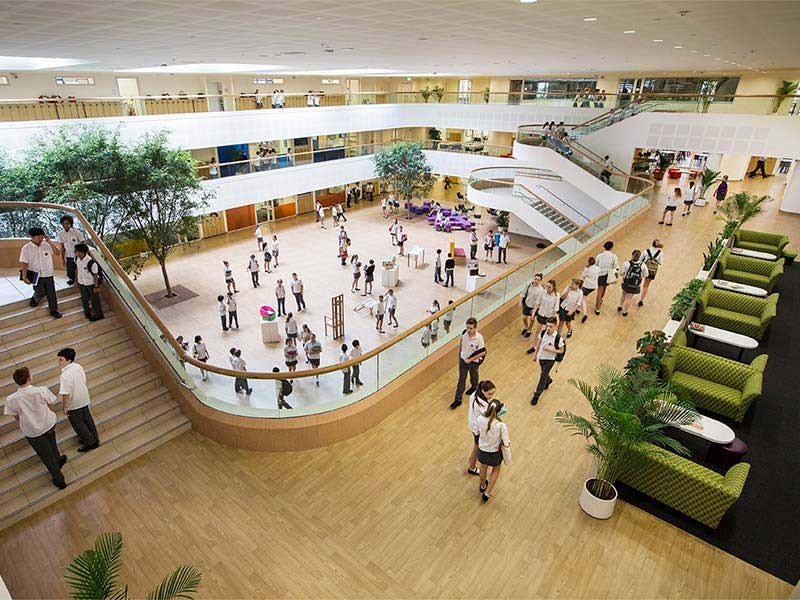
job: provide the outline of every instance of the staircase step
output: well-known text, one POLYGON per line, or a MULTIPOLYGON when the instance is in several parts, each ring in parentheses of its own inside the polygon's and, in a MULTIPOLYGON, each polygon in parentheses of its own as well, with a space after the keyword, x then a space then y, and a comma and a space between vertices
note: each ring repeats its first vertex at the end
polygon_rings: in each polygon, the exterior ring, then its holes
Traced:
POLYGON ((52 318, 49 314, 44 318, 32 318, 21 323, 12 324, 0 330, 0 342, 7 345, 23 338, 28 342, 34 341, 44 337, 48 337, 51 333, 62 330, 82 321, 89 322, 83 313, 82 306, 68 308, 61 312, 63 318, 59 319, 52 318))
MULTIPOLYGON (((24 308, 4 313, 0 313, 0 331, 4 330, 16 324, 20 324, 35 319, 49 319, 50 316, 46 301, 40 303, 38 307, 30 307, 26 301, 24 308)), ((68 309, 72 309, 76 307, 82 307, 82 305, 79 293, 74 293, 61 299, 60 297, 58 303, 59 311, 63 312, 68 309)))
MULTIPOLYGON (((4 305, 0 305, 0 317, 23 310, 31 308, 29 304, 30 295, 27 299, 15 301, 4 305)), ((79 296, 78 288, 75 286, 65 288, 56 290, 56 294, 59 302, 65 301, 70 297, 76 294, 79 296)), ((46 299, 44 299, 45 307, 46 309, 46 299)), ((31 289, 31 296, 32 294, 32 287, 31 289)))

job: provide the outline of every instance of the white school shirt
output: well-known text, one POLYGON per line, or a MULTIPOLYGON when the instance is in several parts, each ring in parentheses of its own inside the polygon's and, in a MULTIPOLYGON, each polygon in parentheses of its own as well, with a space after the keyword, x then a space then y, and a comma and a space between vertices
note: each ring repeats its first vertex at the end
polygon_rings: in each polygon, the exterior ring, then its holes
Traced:
POLYGON ((249 270, 252 272, 258 272, 259 270, 259 266, 258 261, 254 258, 250 260, 249 265, 249 270))
MULTIPOLYGON (((349 360, 349 358, 346 352, 342 351, 339 356, 339 363, 343 363, 349 360)), ((346 373, 350 371, 349 367, 341 369, 343 370, 341 371, 346 373)))
POLYGON ((93 260, 88 254, 83 258, 76 258, 76 262, 77 280, 78 284, 88 286, 94 286, 94 281, 93 274, 99 274, 99 266, 96 261, 91 266, 91 272, 89 268, 89 263, 93 260))
POLYGON ((494 247, 494 239, 493 235, 487 234, 484 240, 484 244, 485 246, 494 247))
POLYGON ((674 194, 670 194, 667 198, 666 202, 666 206, 669 207, 676 207, 678 204, 678 200, 676 196, 674 194))
POLYGON ((321 219, 324 220, 324 207, 320 206, 318 213, 321 219))
POLYGON ((498 246, 501 248, 505 248, 507 247, 510 240, 509 236, 505 234, 501 234, 498 241, 498 246))
POLYGON ((391 310, 395 309, 397 304, 397 300, 395 296, 393 294, 391 295, 387 295, 386 300, 386 305, 387 309, 391 310))
POLYGON ((322 351, 322 346, 318 340, 314 341, 310 340, 304 344, 304 349, 310 359, 319 359, 322 351))
POLYGON ((562 293, 561 308, 565 309, 569 313, 581 305, 583 298, 583 293, 581 289, 571 290, 567 287, 562 293))
POLYGON ((697 185, 691 188, 687 188, 686 192, 684 195, 684 202, 692 202, 696 201, 699 196, 700 189, 697 185))
POLYGON ((224 269, 224 275, 226 282, 233 279, 232 272, 232 270, 230 266, 225 266, 224 269))
POLYGON ((355 359, 361 356, 362 354, 362 349, 359 347, 352 347, 350 351, 350 356, 349 354, 350 359, 355 359))
POLYGON ((476 232, 472 231, 470 235, 470 245, 477 245, 478 243, 478 237, 476 232))
POLYGON ((282 284, 276 286, 275 291, 276 298, 280 299, 285 298, 286 294, 285 292, 285 288, 282 284))
POLYGON ((438 335, 438 318, 430 323, 430 331, 432 335, 438 335))
POLYGON ((387 202, 385 198, 381 201, 381 207, 382 209, 386 209, 387 205, 387 202))
POLYGON ((303 289, 303 285, 302 280, 299 279, 295 280, 293 279, 290 283, 290 285, 292 293, 297 294, 302 293, 303 289))
POLYGON ((273 256, 277 256, 279 251, 279 244, 278 240, 273 240, 271 246, 271 248, 273 256))
POLYGON ((476 419, 476 424, 479 431, 479 449, 484 452, 495 452, 500 451, 500 444, 507 446, 511 444, 506 424, 496 418, 492 421, 491 428, 487 429, 489 422, 489 418, 483 415, 479 415, 476 419))
POLYGON ((468 416, 468 429, 474 434, 479 434, 479 431, 477 423, 477 417, 483 414, 486 410, 488 406, 488 402, 477 395, 477 391, 469 397, 468 416))
POLYGON ((543 317, 555 317, 558 311, 559 301, 559 295, 555 292, 551 294, 544 293, 539 300, 539 306, 537 310, 537 314, 543 317))
POLYGON ((227 307, 229 312, 236 312, 237 310, 237 304, 235 298, 231 296, 227 298, 227 307))
POLYGON ((441 253, 436 253, 435 256, 435 267, 437 268, 441 268, 442 264, 442 262, 441 253))
POLYGON ((583 284, 583 288, 590 290, 596 289, 598 285, 598 279, 600 272, 600 268, 596 264, 585 267, 582 273, 583 284))
POLYGON ((386 301, 378 301, 377 306, 376 304, 375 310, 378 316, 380 316, 384 315, 386 307, 386 301))
POLYGON ((218 315, 223 316, 225 316, 227 311, 226 307, 224 303, 225 302, 218 302, 218 315))
MULTIPOLYGON (((540 339, 536 356, 536 360, 556 360, 557 353, 549 348, 556 348, 556 341, 557 331, 550 335, 544 329, 540 335, 540 339)), ((565 346, 565 342, 560 335, 558 348, 561 348, 565 346)))
POLYGON ((23 246, 20 253, 19 262, 28 263, 28 269, 39 274, 40 277, 52 277, 54 273, 53 262, 53 250, 50 244, 45 240, 38 246, 31 241, 23 246))
POLYGON ((476 352, 484 347, 484 340, 481 334, 477 332, 476 333, 474 338, 470 338, 468 333, 466 332, 461 335, 460 356, 461 360, 466 360, 476 352))
POLYGON ((210 165, 209 172, 211 175, 215 175, 218 173, 217 168, 217 164, 215 163, 211 163, 210 165))
POLYGON ((531 309, 536 308, 542 298, 546 293, 545 289, 541 285, 537 285, 531 282, 521 296, 524 302, 525 306, 531 309))
POLYGON ((64 245, 65 253, 66 258, 75 258, 74 248, 76 244, 85 241, 86 237, 83 232, 73 227, 68 231, 62 230, 58 232, 56 240, 60 243, 64 245))
POLYGON ((256 230, 255 228, 255 235, 258 239, 262 239, 263 237, 262 231, 260 226, 257 226, 256 230))
POLYGON ((195 354, 198 360, 201 360, 209 358, 209 355, 206 346, 204 342, 198 342, 193 345, 193 354, 195 354))
POLYGON ((285 329, 288 335, 289 334, 295 334, 295 336, 298 332, 298 325, 296 320, 290 320, 292 321, 287 321, 285 324, 285 329))
POLYGON ((618 257, 610 251, 605 250, 596 256, 596 266, 600 269, 599 276, 608 275, 611 269, 619 269, 619 264, 618 257))
POLYGON ((57 418, 54 412, 48 407, 48 403, 53 405, 57 400, 50 390, 44 387, 35 387, 31 385, 25 385, 7 397, 3 414, 19 417, 19 427, 25 437, 37 437, 47 432, 55 425, 57 418))
POLYGON ((67 409, 71 411, 82 408, 90 404, 90 398, 86 380, 85 372, 82 366, 74 362, 67 365, 61 370, 59 396, 68 395, 67 409))
POLYGON ((399 225, 396 223, 392 223, 390 226, 390 232, 392 235, 396 235, 399 225))

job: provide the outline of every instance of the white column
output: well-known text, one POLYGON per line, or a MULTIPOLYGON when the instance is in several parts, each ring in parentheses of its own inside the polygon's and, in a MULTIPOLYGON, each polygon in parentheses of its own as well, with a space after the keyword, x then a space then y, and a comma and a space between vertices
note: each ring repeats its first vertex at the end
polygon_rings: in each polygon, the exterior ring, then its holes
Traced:
POLYGON ((728 175, 730 180, 735 181, 743 180, 746 175, 748 166, 750 161, 750 155, 736 154, 724 154, 720 163, 719 169, 723 175, 728 175))
POLYGON ((789 178, 780 207, 781 211, 796 213, 800 213, 800 168, 798 168, 798 161, 794 161, 792 168, 788 176, 789 178))

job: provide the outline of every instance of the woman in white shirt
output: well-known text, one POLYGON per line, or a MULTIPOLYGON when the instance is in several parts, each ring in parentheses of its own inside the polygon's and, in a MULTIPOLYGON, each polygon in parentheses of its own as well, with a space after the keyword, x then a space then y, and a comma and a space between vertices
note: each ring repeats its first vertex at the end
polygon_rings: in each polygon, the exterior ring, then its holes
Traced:
POLYGON ((680 187, 675 187, 672 194, 669 194, 666 203, 661 219, 658 223, 663 224, 665 223, 667 214, 669 214, 669 218, 667 224, 668 226, 672 226, 675 213, 677 209, 678 203, 682 198, 682 192, 680 187))
POLYGON ((699 189, 696 185, 695 181, 690 181, 684 197, 683 206, 682 216, 686 216, 691 214, 691 210, 692 206, 699 196, 699 189))
POLYGON ((611 252, 614 245, 612 241, 608 241, 604 243, 604 251, 597 255, 596 260, 596 264, 599 269, 598 283, 597 288, 597 295, 595 303, 595 314, 600 316, 600 310, 609 282, 616 282, 619 271, 619 261, 617 255, 611 252))
MULTIPOLYGON (((206 363, 210 358, 207 348, 200 335, 196 335, 194 339, 194 343, 192 352, 195 359, 201 362, 206 363)), ((203 381, 207 381, 207 371, 200 369, 201 376, 203 381)))
POLYGON ((558 334, 561 335, 565 323, 568 331, 566 337, 569 338, 573 335, 572 323, 574 315, 578 308, 582 306, 584 301, 582 289, 583 281, 580 279, 572 279, 569 285, 562 291, 559 312, 558 334))
POLYGON ((641 252, 637 249, 632 252, 631 258, 623 263, 620 274, 622 292, 617 311, 622 313, 623 318, 628 316, 628 308, 633 296, 640 293, 642 280, 648 276, 648 269, 641 259, 641 252))
POLYGON ((597 289, 600 270, 596 263, 595 257, 589 257, 587 264, 582 273, 582 279, 583 281, 582 288, 583 297, 582 306, 583 315, 580 323, 585 323, 588 318, 588 310, 586 301, 586 297, 592 294, 597 289))
POLYGON ((473 438, 473 442, 471 452, 469 456, 467 474, 478 476, 481 473, 477 467, 477 458, 479 446, 479 430, 477 424, 477 418, 487 410, 489 402, 492 400, 496 392, 496 388, 492 381, 489 380, 479 381, 476 391, 469 397, 468 418, 468 428, 473 438))
POLYGON ((503 459, 502 447, 509 448, 511 444, 507 427, 500 417, 506 413, 506 406, 497 399, 492 399, 489 403, 487 409, 475 419, 479 435, 477 459, 480 464, 480 483, 479 487, 484 503, 488 501, 499 476, 503 459), (491 472, 487 478, 487 471, 491 466, 491 472))
POLYGON ((533 337, 537 339, 548 318, 557 316, 559 307, 559 298, 556 281, 551 279, 544 285, 545 293, 540 296, 535 314, 537 323, 536 330, 533 337))
POLYGON ((638 306, 644 306, 644 301, 648 293, 649 288, 656 275, 659 268, 663 263, 663 243, 658 239, 654 239, 651 247, 646 249, 642 255, 641 259, 647 268, 647 274, 643 280, 642 285, 642 289, 639 301, 638 306))
POLYGON ((285 329, 287 337, 288 338, 296 341, 298 337, 298 326, 296 320, 293 319, 293 313, 289 312, 286 316, 285 323, 285 329))

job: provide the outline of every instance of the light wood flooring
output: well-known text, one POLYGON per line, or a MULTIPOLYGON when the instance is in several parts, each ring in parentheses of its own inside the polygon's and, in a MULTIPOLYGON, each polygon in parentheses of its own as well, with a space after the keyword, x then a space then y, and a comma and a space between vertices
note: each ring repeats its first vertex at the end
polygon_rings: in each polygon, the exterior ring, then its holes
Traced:
MULTIPOLYGON (((508 422, 516 463, 503 469, 492 500, 486 506, 479 500, 477 479, 464 474, 471 438, 466 428, 466 405, 455 411, 448 410, 455 382, 455 368, 370 431, 330 447, 295 453, 264 454, 226 448, 191 431, 0 534, 0 571, 14 597, 64 597, 63 572, 71 557, 89 546, 100 531, 119 530, 125 535, 123 579, 131 585, 132 594, 143 595, 172 567, 187 562, 198 565, 204 573, 201 598, 501 598, 786 598, 793 587, 622 501, 611 521, 596 522, 581 512, 576 499, 590 462, 579 440, 570 436, 552 420, 558 408, 588 412, 578 393, 565 382, 571 377, 592 377, 592 368, 601 361, 622 365, 640 332, 665 324, 667 306, 676 289, 699 270, 702 249, 720 227, 707 206, 670 228, 656 225, 662 202, 657 200, 647 216, 616 237, 620 257, 658 237, 665 242, 665 258, 647 306, 622 319, 614 309, 619 290, 611 290, 605 314, 576 327, 569 354, 537 408, 528 404, 538 374, 515 323, 486 341, 492 354, 480 373, 496 382, 499 396, 509 404, 508 422)), ((799 235, 800 217, 778 214, 775 202, 751 226, 799 235)), ((780 187, 780 180, 747 183, 752 190, 780 187)))

